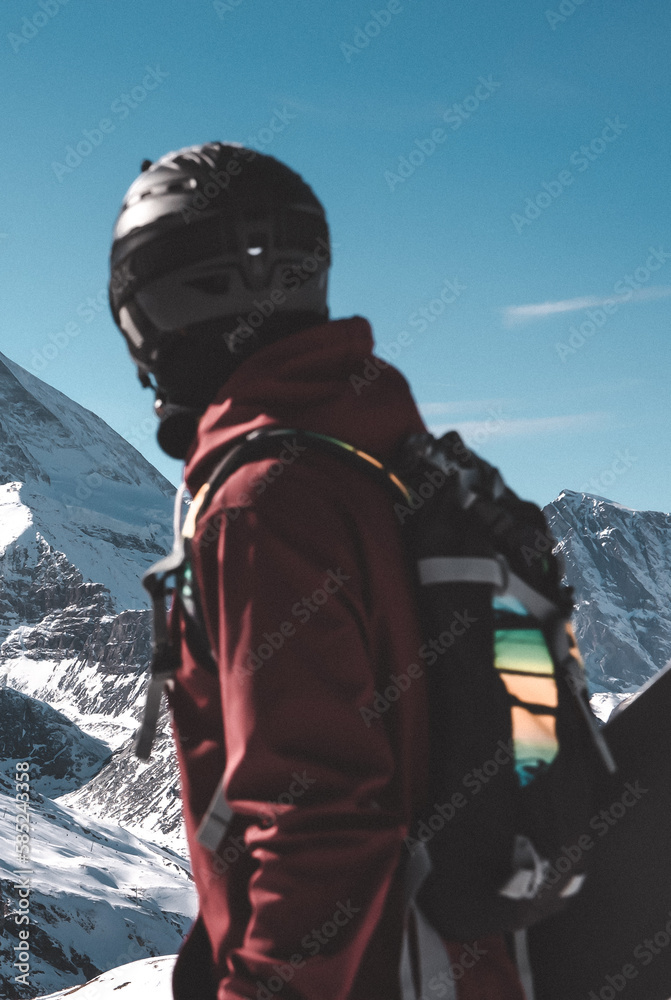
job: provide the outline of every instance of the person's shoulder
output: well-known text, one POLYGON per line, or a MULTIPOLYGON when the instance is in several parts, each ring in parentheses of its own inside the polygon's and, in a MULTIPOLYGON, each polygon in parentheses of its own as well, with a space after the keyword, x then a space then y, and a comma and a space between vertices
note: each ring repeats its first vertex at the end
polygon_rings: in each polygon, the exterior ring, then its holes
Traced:
POLYGON ((276 457, 249 462, 232 475, 217 492, 216 505, 252 507, 264 512, 280 506, 289 499, 302 505, 322 499, 329 506, 339 506, 345 509, 356 508, 358 500, 370 490, 375 495, 381 488, 375 476, 354 463, 348 455, 338 455, 304 443, 288 435, 276 457))
POLYGON ((259 524, 284 530, 289 523, 299 530, 317 532, 324 537, 345 532, 357 535, 378 525, 386 518, 394 518, 391 493, 374 475, 355 465, 350 459, 307 446, 289 436, 276 457, 248 463, 234 473, 218 490, 199 527, 199 536, 208 526, 211 532, 223 526, 259 524))

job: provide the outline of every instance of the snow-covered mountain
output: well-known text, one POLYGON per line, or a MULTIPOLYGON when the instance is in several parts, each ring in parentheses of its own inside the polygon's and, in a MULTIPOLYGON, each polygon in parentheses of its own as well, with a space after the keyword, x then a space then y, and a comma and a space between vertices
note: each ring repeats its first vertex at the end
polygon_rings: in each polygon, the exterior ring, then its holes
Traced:
POLYGON ((172 511, 175 489, 135 449, 95 415, 0 354, 0 683, 48 703, 108 747, 109 764, 82 794, 92 815, 127 822, 139 833, 154 836, 173 849, 185 850, 175 786, 175 766, 169 739, 160 740, 150 766, 142 765, 130 754, 131 739, 137 727, 151 652, 151 625, 147 596, 140 582, 141 573, 169 550, 172 539, 172 511), (158 770, 168 782, 150 785, 158 770), (123 790, 128 784, 136 789, 129 797, 123 790))
MULTIPOLYGON (((0 925, 4 945, 0 950, 0 997, 28 996, 23 983, 29 983, 31 996, 84 982, 103 971, 134 960, 175 951, 195 914, 196 900, 188 862, 179 853, 133 835, 127 828, 113 824, 114 815, 101 822, 78 810, 72 797, 109 771, 115 754, 107 743, 86 733, 52 706, 6 687, 0 690, 0 925), (23 982, 14 978, 27 970, 13 966, 21 952, 20 930, 29 927, 28 978, 23 982), (22 806, 16 792, 29 788, 29 802, 22 806)), ((126 801, 133 782, 127 780, 125 789, 119 788, 119 800, 126 801)), ((150 796, 157 812, 162 804, 150 796)), ((147 794, 146 782, 137 798, 147 794)))
POLYGON ((117 822, 142 837, 148 837, 166 847, 186 855, 186 842, 183 828, 175 757, 165 705, 160 718, 159 730, 150 762, 144 764, 133 755, 132 746, 143 708, 151 646, 150 611, 130 611, 86 623, 83 650, 59 657, 49 648, 22 648, 14 632, 0 648, 0 681, 55 708, 84 732, 98 740, 107 750, 105 765, 96 769, 85 784, 79 783, 61 791, 60 803, 85 811, 101 820, 117 822))
POLYGON ((37 996, 65 988, 69 989, 115 967, 142 958, 175 953, 195 914, 196 902, 188 866, 178 854, 139 839, 120 827, 100 822, 36 793, 31 800, 32 829, 29 867, 12 858, 16 811, 14 796, 0 793, 0 894, 6 905, 0 912, 2 943, 0 954, 0 996, 9 997, 37 996), (15 968, 13 962, 21 956, 19 931, 26 926, 15 919, 25 911, 30 918, 28 990, 14 978, 26 970, 15 968), (28 899, 29 908, 26 912, 22 899, 28 899))
POLYGON ((173 486, 104 421, 0 354, 0 628, 5 630, 15 624, 40 621, 46 611, 59 609, 71 594, 81 595, 81 588, 96 584, 95 595, 113 611, 149 607, 139 579, 142 572, 171 546, 173 486))
POLYGON ((175 851, 139 839, 123 828, 94 820, 73 808, 67 794, 89 785, 93 776, 105 771, 112 755, 108 744, 87 734, 52 706, 7 687, 0 690, 0 925, 4 946, 0 951, 0 994, 9 997, 27 994, 17 988, 14 947, 20 944, 21 889, 29 888, 31 995, 82 982, 104 970, 135 959, 175 950, 195 913, 195 898, 188 863, 175 851), (22 857, 14 844, 20 814, 15 781, 17 762, 21 762, 21 781, 29 761, 30 813, 29 857, 22 857))
POLYGON ((671 514, 633 510, 601 497, 565 490, 544 511, 564 559, 568 582, 574 587, 577 608, 574 619, 578 641, 585 663, 592 690, 598 692, 618 692, 637 689, 671 658, 671 514))
POLYGON ((176 951, 197 906, 185 851, 172 746, 167 733, 159 737, 151 765, 142 765, 130 751, 140 712, 150 654, 151 622, 140 574, 171 547, 174 487, 102 420, 0 355, 0 748, 0 920, 5 946, 0 951, 0 996, 30 995, 14 981, 13 956, 20 876, 14 841, 16 815, 14 772, 16 761, 30 761, 32 833, 30 996, 72 986, 126 962, 176 951))

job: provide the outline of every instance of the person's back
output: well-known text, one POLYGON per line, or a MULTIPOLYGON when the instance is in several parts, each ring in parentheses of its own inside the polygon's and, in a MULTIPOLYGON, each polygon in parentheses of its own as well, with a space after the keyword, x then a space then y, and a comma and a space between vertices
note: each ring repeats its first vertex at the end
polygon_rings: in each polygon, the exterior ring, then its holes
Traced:
MULTIPOLYGON (((226 481, 195 528, 192 566, 207 636, 219 669, 215 675, 188 637, 188 623, 176 609, 171 626, 180 636, 182 661, 170 694, 181 774, 184 815, 200 907, 199 918, 179 956, 174 982, 176 998, 300 997, 306 1000, 391 1000, 423 990, 424 996, 518 1000, 522 990, 500 939, 439 946, 432 977, 418 983, 412 974, 416 928, 407 922, 404 839, 427 803, 428 738, 425 678, 418 651, 422 641, 400 530, 388 494, 372 478, 288 437, 278 457, 248 463, 226 481), (222 775, 232 818, 215 852, 197 836, 222 775)), ((119 218, 112 258, 111 306, 146 385, 156 379, 161 446, 186 461, 185 480, 196 498, 235 436, 265 426, 300 428, 336 437, 384 461, 408 435, 424 428, 406 382, 392 367, 376 362, 380 376, 359 388, 374 345, 369 325, 364 319, 327 320, 328 230, 321 205, 301 179, 276 161, 237 147, 212 144, 170 154, 146 170, 131 189, 119 218)))

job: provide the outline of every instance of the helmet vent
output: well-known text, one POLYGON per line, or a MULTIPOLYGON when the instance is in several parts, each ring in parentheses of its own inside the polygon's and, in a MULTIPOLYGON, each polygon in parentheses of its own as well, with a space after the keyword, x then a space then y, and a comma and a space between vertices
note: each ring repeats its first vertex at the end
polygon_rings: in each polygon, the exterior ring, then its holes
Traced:
POLYGON ((129 196, 125 201, 123 207, 126 209, 131 207, 146 198, 151 197, 158 197, 167 194, 177 194, 192 190, 197 187, 197 182, 194 177, 185 179, 167 182, 156 182, 150 187, 129 196))

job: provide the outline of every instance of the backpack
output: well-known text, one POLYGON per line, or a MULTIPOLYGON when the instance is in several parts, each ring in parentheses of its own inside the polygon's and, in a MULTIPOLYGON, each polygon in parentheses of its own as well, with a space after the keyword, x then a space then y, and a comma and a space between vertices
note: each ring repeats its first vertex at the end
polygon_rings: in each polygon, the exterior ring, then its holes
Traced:
MULTIPOLYGON (((509 491, 494 468, 468 450, 456 431, 437 440, 429 433, 414 434, 403 444, 390 467, 348 444, 310 431, 266 427, 236 438, 210 478, 195 497, 181 533, 177 513, 175 549, 142 578, 154 602, 154 653, 145 716, 136 745, 136 755, 148 759, 163 689, 179 664, 179 654, 170 641, 165 604, 167 577, 176 576, 174 594, 184 614, 187 641, 200 662, 216 673, 216 659, 209 648, 188 555, 196 525, 224 481, 244 464, 275 455, 289 439, 330 452, 386 485, 416 573, 417 608, 424 641, 418 655, 425 669, 429 701, 430 805, 427 815, 417 816, 406 838, 406 897, 445 940, 474 940, 491 934, 519 931, 563 908, 585 881, 587 854, 576 857, 566 851, 586 829, 604 771, 615 773, 614 762, 589 705, 584 672, 570 624, 573 591, 561 584, 562 570, 542 510, 509 491)), ((198 830, 198 840, 213 851, 220 848, 232 815, 220 785, 198 830)))

